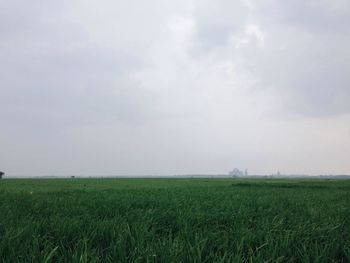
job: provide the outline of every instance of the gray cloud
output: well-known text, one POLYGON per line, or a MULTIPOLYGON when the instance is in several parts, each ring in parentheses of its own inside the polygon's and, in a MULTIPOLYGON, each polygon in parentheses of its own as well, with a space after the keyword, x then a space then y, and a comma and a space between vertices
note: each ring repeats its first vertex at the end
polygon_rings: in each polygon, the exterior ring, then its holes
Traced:
MULTIPOLYGON (((258 78, 257 89, 272 89, 286 109, 283 114, 291 114, 307 116, 320 116, 349 113, 350 109, 350 80, 348 72, 350 72, 350 53, 346 47, 350 45, 350 32, 347 26, 350 22, 350 4, 345 1, 288 1, 284 2, 276 1, 260 1, 246 6, 244 1, 239 5, 223 1, 219 4, 215 3, 214 12, 212 17, 198 13, 196 19, 199 34, 198 43, 195 47, 202 45, 210 46, 212 50, 204 49, 202 55, 217 55, 219 60, 228 59, 239 64, 258 78), (220 16, 215 13, 225 15, 220 16), (225 14, 229 14, 226 18, 225 14)), ((208 4, 208 10, 213 10, 208 4)))
POLYGON ((221 47, 227 44, 230 36, 242 30, 249 19, 249 7, 242 1, 233 2, 226 0, 216 2, 208 1, 196 1, 194 4, 194 15, 196 22, 196 34, 198 45, 196 48, 202 48, 204 52, 208 52, 208 49, 221 47))
POLYGON ((248 167, 253 172, 269 173, 281 170, 286 172, 333 173, 350 172, 347 161, 342 157, 350 155, 350 91, 349 87, 350 55, 348 48, 350 44, 349 24, 350 6, 347 1, 235 1, 171 1, 154 0, 143 3, 136 1, 30 1, 0 1, 0 124, 0 168, 12 174, 137 174, 214 173, 225 172, 235 166, 248 167))
POLYGON ((349 87, 350 79, 347 73, 350 69, 350 54, 345 47, 350 44, 349 28, 343 25, 350 23, 350 5, 342 1, 312 1, 307 3, 302 2, 285 2, 279 10, 281 15, 269 17, 270 21, 264 25, 270 32, 274 47, 269 50, 267 60, 263 60, 261 68, 271 68, 267 72, 262 69, 262 85, 274 86, 288 96, 284 99, 290 111, 302 114, 321 116, 332 114, 350 113, 350 91, 349 87), (282 78, 275 78, 276 73, 282 75, 282 78))

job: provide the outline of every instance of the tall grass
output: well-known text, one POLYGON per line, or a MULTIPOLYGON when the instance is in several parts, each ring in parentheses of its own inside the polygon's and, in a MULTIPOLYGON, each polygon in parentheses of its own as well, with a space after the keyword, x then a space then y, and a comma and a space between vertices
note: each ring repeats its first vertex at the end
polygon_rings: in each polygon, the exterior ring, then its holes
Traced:
POLYGON ((90 179, 54 180, 0 180, 0 262, 7 262, 263 262, 350 262, 350 181, 242 180, 204 180, 90 179))

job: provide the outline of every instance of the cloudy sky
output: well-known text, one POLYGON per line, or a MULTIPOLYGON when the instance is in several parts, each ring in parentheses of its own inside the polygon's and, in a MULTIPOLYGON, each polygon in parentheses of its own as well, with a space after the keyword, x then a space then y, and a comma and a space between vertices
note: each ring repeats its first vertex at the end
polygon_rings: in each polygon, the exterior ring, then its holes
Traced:
POLYGON ((234 167, 247 168, 250 173, 295 173, 324 174, 350 173, 350 2, 346 0, 255 0, 176 0, 123 1, 115 0, 31 0, 0 0, 0 169, 11 175, 108 175, 215 173, 226 173, 234 167))

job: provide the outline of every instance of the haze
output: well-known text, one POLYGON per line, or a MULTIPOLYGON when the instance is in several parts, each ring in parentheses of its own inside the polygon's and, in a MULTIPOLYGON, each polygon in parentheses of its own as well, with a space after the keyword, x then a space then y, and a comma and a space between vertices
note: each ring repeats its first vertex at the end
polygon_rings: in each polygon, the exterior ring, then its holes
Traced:
POLYGON ((226 173, 234 167, 248 168, 250 173, 271 173, 336 174, 350 174, 350 2, 346 0, 299 0, 279 1, 275 0, 243 1, 218 0, 138 1, 87 0, 81 1, 38 1, 0 0, 0 169, 11 175, 63 175, 72 174, 91 175, 180 174, 203 173, 209 174, 226 173))

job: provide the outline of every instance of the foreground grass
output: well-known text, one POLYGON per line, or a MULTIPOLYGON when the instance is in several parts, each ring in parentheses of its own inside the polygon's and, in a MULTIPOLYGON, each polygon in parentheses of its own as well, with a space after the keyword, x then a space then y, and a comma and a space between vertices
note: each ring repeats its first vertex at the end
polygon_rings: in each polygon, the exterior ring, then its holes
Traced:
POLYGON ((264 180, 201 180, 139 179, 50 179, 46 180, 0 180, 0 262, 7 262, 262 262, 350 262, 350 181, 264 180))

